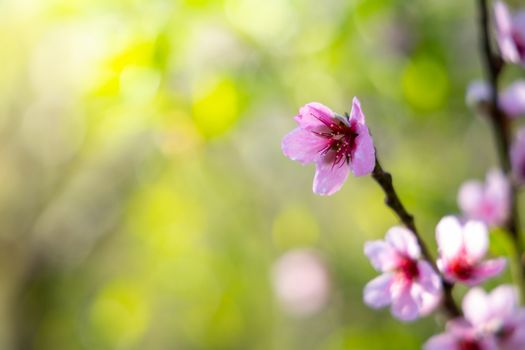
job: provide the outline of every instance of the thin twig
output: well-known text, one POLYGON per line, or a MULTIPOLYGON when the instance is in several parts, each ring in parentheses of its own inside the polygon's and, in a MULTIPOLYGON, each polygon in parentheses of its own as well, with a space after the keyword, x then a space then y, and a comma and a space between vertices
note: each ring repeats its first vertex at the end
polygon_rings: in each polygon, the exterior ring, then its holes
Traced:
POLYGON ((389 173, 384 171, 376 157, 375 167, 373 171, 372 176, 377 183, 381 186, 385 194, 385 202, 387 206, 391 208, 406 227, 414 233, 419 245, 424 259, 429 262, 432 267, 440 277, 444 292, 443 295, 442 307, 449 317, 453 318, 462 315, 454 300, 452 294, 453 285, 445 280, 440 273, 426 245, 420 235, 415 224, 413 215, 406 210, 399 198, 393 186, 392 177, 389 173))
MULTIPOLYGON (((498 152, 500 165, 509 178, 511 173, 510 148, 510 124, 509 120, 502 111, 499 106, 499 79, 503 66, 503 62, 500 56, 496 54, 492 48, 490 37, 490 25, 489 12, 487 4, 487 0, 478 0, 480 40, 481 54, 488 82, 491 88, 491 102, 489 112, 490 119, 498 152)), ((523 253, 523 245, 519 228, 519 217, 517 205, 517 188, 515 184, 511 184, 510 207, 510 214, 506 224, 505 228, 513 242, 516 253, 518 266, 521 272, 522 278, 525 278, 525 267, 521 257, 523 253)))

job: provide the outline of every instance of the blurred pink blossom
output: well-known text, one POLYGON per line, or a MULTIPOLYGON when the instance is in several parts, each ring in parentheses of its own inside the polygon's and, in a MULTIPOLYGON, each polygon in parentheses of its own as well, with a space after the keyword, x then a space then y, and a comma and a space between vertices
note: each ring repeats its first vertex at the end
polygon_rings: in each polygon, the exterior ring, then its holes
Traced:
POLYGON ((397 318, 404 321, 410 321, 434 311, 441 299, 441 281, 428 262, 420 259, 421 255, 420 248, 415 237, 411 231, 401 227, 393 227, 387 232, 385 240, 370 241, 365 244, 364 252, 368 257, 376 270, 383 273, 371 281, 365 286, 364 295, 364 302, 372 308, 380 308, 391 304, 391 312, 397 318))
POLYGON ((516 118, 525 115, 525 80, 518 80, 510 85, 501 92, 500 97, 499 103, 501 108, 508 117, 512 118, 516 118))
POLYGON ((504 60, 508 62, 515 63, 525 64, 525 11, 520 11, 514 14, 511 14, 506 4, 501 1, 497 1, 494 6, 495 23, 497 34, 497 40, 501 54, 504 60))
POLYGON ((501 350, 520 350, 525 349, 525 308, 519 308, 517 292, 515 288, 509 285, 503 285, 496 288, 489 294, 485 293, 481 288, 475 288, 469 291, 464 298, 462 306, 465 318, 481 333, 494 335, 501 350))
MULTIPOLYGON (((507 87, 499 94, 499 104, 501 109, 508 118, 515 118, 525 116, 525 80, 518 80, 507 87)), ((468 86, 466 94, 466 103, 469 107, 477 110, 482 113, 488 113, 491 103, 491 97, 492 89, 488 83, 479 80, 473 82, 468 86)))
POLYGON ((302 249, 287 252, 277 260, 273 267, 273 287, 277 298, 282 306, 288 313, 299 316, 306 316, 314 313, 320 310, 326 303, 328 299, 330 290, 330 279, 325 265, 319 255, 312 250, 302 249))
POLYGON ((512 146, 511 151, 511 158, 513 173, 517 182, 522 183, 520 184, 525 184, 525 128, 521 128, 518 132, 517 136, 512 146))
POLYGON ((506 176, 499 169, 493 169, 487 174, 485 183, 473 180, 463 183, 458 194, 458 204, 467 219, 480 220, 490 226, 503 226, 509 216, 511 188, 506 176))
POLYGON ((467 105, 471 108, 481 108, 482 112, 485 107, 491 103, 491 95, 492 91, 491 87, 487 82, 480 80, 472 81, 467 88, 465 100, 467 105))
POLYGON ((282 145, 283 153, 288 157, 303 164, 316 162, 316 172, 313 187, 313 192, 320 195, 330 195, 336 192, 341 188, 347 177, 350 170, 357 176, 369 175, 373 171, 375 164, 375 149, 368 128, 365 123, 365 117, 361 109, 358 99, 354 97, 350 117, 337 115, 327 107, 319 103, 310 103, 302 107, 295 119, 299 126, 283 138, 282 145))
POLYGON ((448 216, 442 219, 438 224, 436 230, 436 236, 440 253, 440 257, 437 262, 439 268, 447 279, 452 282, 461 282, 471 286, 476 285, 487 279, 495 276, 501 273, 506 266, 506 262, 505 258, 482 261, 488 249, 488 231, 486 226, 480 221, 467 221, 463 226, 456 217, 448 216))
POLYGON ((489 295, 479 288, 471 289, 464 297, 462 305, 464 317, 447 322, 447 332, 431 337, 424 346, 424 350, 462 350, 466 349, 483 350, 525 350, 525 309, 518 306, 517 290, 513 287, 508 285, 496 287, 489 295))
POLYGON ((453 320, 448 322, 447 323, 446 332, 433 336, 424 344, 423 349, 426 350, 498 350, 496 341, 493 336, 480 333, 468 322, 464 320, 453 320))

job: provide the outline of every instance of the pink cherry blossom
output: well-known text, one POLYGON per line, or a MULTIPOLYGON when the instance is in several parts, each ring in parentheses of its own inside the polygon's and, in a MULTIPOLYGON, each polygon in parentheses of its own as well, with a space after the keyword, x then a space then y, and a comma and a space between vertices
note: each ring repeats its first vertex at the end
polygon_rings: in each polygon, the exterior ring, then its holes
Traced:
POLYGON ((518 307, 517 291, 512 286, 504 285, 494 289, 490 294, 486 294, 482 289, 478 288, 471 289, 464 297, 462 305, 464 317, 447 322, 447 332, 434 336, 424 345, 424 350, 443 350, 454 349, 461 350, 465 349, 488 350, 520 350, 525 349, 525 308, 518 307))
POLYGON ((467 293, 463 300, 462 306, 465 319, 476 328, 478 332, 494 336, 498 343, 500 349, 505 350, 518 350, 525 349, 525 308, 519 308, 518 303, 518 295, 516 289, 509 285, 504 285, 496 288, 489 294, 485 293, 481 288, 474 288, 467 293))
MULTIPOLYGON (((515 118, 525 116, 525 80, 518 80, 507 87, 499 94, 499 106, 506 116, 510 118, 515 118)), ((487 82, 483 81, 474 81, 468 86, 466 94, 466 104, 471 108, 476 109, 481 113, 489 113, 491 102, 492 87, 487 82)))
POLYGON ((364 302, 372 308, 380 308, 391 304, 391 312, 397 318, 404 321, 410 321, 430 313, 437 307, 441 299, 441 281, 428 262, 420 259, 421 255, 420 248, 415 237, 412 232, 402 227, 393 227, 387 232, 385 240, 370 241, 365 244, 364 252, 368 257, 376 270, 383 273, 371 281, 364 288, 364 302))
POLYGON ((426 350, 498 350, 495 338, 491 335, 480 333, 467 321, 460 319, 447 322, 447 331, 432 337, 424 344, 423 349, 426 350))
POLYGON ((442 218, 438 224, 436 230, 436 236, 440 254, 437 264, 446 279, 452 282, 461 282, 471 286, 476 285, 487 279, 495 276, 501 273, 507 264, 504 258, 482 261, 488 249, 488 231, 486 225, 479 221, 467 221, 463 226, 456 217, 450 216, 442 218))
POLYGON ((373 170, 375 165, 375 149, 358 99, 354 97, 350 116, 341 116, 337 115, 327 107, 319 103, 310 103, 302 107, 295 119, 299 126, 283 138, 282 145, 283 153, 288 157, 303 164, 316 163, 316 172, 313 185, 313 192, 320 195, 330 195, 338 191, 342 187, 351 169, 355 176, 362 176, 370 174, 373 170))
POLYGON ((525 80, 518 80, 503 90, 500 95, 499 103, 501 108, 507 116, 511 118, 515 118, 520 117, 525 115, 525 80))
POLYGON ((513 173, 518 183, 525 184, 525 128, 521 128, 518 132, 517 136, 512 146, 511 151, 511 158, 513 173))
POLYGON ((511 14, 506 4, 501 1, 497 1, 494 6, 495 23, 497 34, 497 40, 501 54, 504 60, 513 63, 518 63, 525 64, 525 11, 520 11, 514 14, 511 14))
POLYGON ((510 204, 510 185, 505 175, 499 170, 493 169, 487 175, 485 184, 473 180, 465 182, 461 187, 458 194, 458 204, 467 219, 480 220, 490 226, 503 226, 509 216, 510 204))
POLYGON ((328 301, 330 289, 330 281, 326 266, 318 254, 314 251, 306 249, 298 249, 287 252, 276 261, 273 268, 273 285, 277 299, 285 311, 296 316, 308 316, 320 310, 328 301))
POLYGON ((466 91, 465 101, 467 105, 471 108, 480 108, 483 112, 486 105, 490 105, 491 101, 491 97, 492 91, 491 87, 486 81, 477 80, 470 83, 466 91))

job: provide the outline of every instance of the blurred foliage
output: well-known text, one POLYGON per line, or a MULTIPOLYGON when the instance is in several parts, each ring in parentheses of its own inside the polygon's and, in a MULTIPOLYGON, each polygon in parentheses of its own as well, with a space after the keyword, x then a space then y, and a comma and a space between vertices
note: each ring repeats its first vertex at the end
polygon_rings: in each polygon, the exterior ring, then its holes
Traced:
POLYGON ((432 247, 435 224, 442 215, 456 212, 455 195, 460 183, 468 177, 483 177, 486 168, 495 164, 488 124, 464 108, 464 90, 469 81, 480 76, 473 1, 333 0, 5 0, 0 3, 0 41, 3 51, 0 68, 0 279, 0 349, 330 349, 415 349, 443 325, 439 315, 408 326, 395 322, 387 310, 373 311, 362 305, 362 287, 375 273, 361 252, 364 240, 379 238, 397 220, 382 204, 381 191, 368 179, 350 179, 341 192, 327 199, 311 194, 313 167, 303 167, 282 157, 279 139, 295 126, 292 118, 303 103, 320 101, 343 113, 355 94, 360 97, 384 167, 391 171, 403 200, 412 211, 432 247), (296 247, 315 247, 326 259, 334 288, 329 305, 320 313, 305 319, 291 317, 281 310, 272 293, 270 271, 277 256, 296 247))

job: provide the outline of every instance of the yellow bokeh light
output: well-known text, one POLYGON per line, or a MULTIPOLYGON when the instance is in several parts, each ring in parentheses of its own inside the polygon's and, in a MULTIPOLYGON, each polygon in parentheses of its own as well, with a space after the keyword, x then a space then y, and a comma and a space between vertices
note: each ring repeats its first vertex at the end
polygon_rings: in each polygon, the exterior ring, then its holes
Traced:
POLYGON ((239 108, 240 98, 239 93, 234 83, 231 79, 214 77, 205 81, 197 82, 193 97, 193 119, 197 127, 205 137, 213 137, 221 135, 232 127, 239 116, 239 108))
POLYGON ((402 84, 404 95, 408 103, 415 108, 426 111, 433 111, 444 105, 449 91, 449 82, 445 68, 435 60, 425 57, 420 57, 409 63, 405 68, 402 79, 402 84))
POLYGON ((313 244, 317 241, 319 234, 319 227, 314 216, 306 208, 296 205, 291 205, 280 212, 273 222, 272 235, 274 242, 279 249, 288 249, 301 246, 309 246, 313 244))
POLYGON ((100 291, 90 309, 90 319, 92 324, 96 331, 102 335, 105 340, 113 346, 112 348, 125 348, 130 346, 140 339, 147 327, 149 322, 149 308, 144 293, 135 285, 129 282, 119 281, 114 281, 109 284, 100 291))

